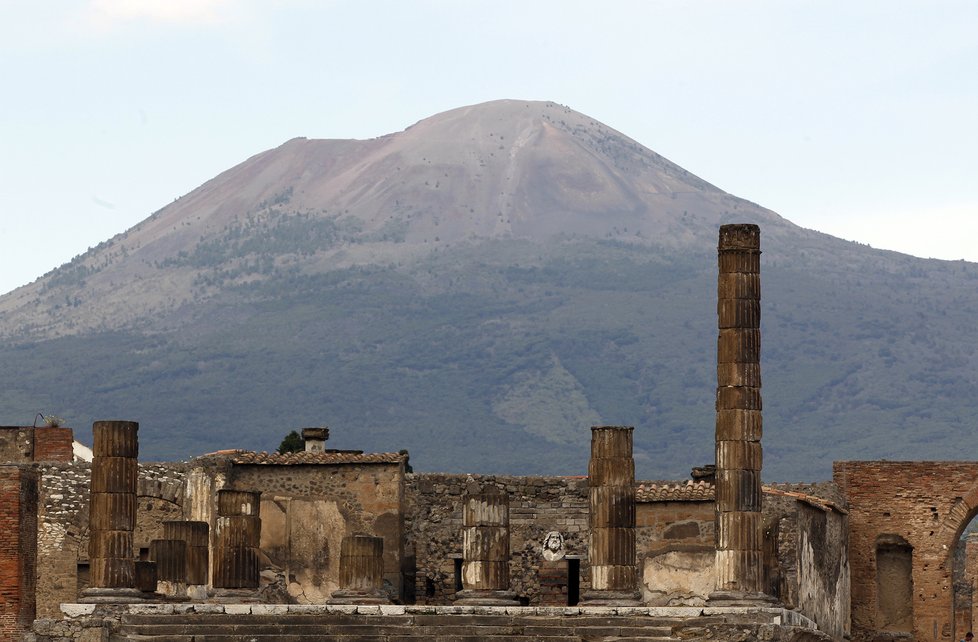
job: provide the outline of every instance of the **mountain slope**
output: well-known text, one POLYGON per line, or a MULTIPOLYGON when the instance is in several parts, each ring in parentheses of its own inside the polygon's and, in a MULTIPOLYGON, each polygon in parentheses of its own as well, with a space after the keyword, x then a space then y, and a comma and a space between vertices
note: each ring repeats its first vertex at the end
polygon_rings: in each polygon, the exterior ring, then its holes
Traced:
POLYGON ((763 336, 765 477, 769 479, 826 479, 833 458, 955 458, 967 450, 974 411, 976 265, 960 262, 926 261, 850 243, 799 228, 766 209, 727 194, 589 117, 550 103, 498 101, 435 115, 399 133, 367 141, 291 141, 232 168, 133 228, 30 285, 0 298, 0 363, 17 364, 0 375, 0 414, 9 422, 24 421, 40 409, 68 417, 82 436, 93 419, 113 416, 140 419, 144 458, 183 457, 228 446, 271 450, 292 427, 329 423, 337 446, 384 450, 408 448, 418 470, 583 474, 592 423, 635 424, 636 460, 642 478, 677 477, 712 459, 717 225, 726 222, 756 222, 762 226, 763 336))

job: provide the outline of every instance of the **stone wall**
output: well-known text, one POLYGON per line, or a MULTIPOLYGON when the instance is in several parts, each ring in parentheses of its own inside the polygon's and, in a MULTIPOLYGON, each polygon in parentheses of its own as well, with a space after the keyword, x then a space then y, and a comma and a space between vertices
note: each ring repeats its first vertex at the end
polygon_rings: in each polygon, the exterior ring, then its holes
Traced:
POLYGON ((287 580, 287 588, 290 598, 301 604, 324 603, 339 586, 339 562, 341 541, 344 536, 356 533, 384 537, 384 584, 393 597, 401 599, 404 591, 401 580, 404 561, 403 546, 403 467, 401 463, 361 463, 356 464, 306 465, 234 465, 230 470, 226 488, 261 491, 261 549, 271 563, 279 569, 287 580))
MULTIPOLYGON (((462 499, 466 493, 478 493, 488 486, 499 488, 510 495, 511 587, 529 605, 550 604, 547 593, 553 591, 555 569, 541 557, 545 533, 555 529, 563 534, 567 553, 579 561, 580 593, 589 588, 587 499, 588 479, 579 477, 529 477, 462 475, 417 473, 407 476, 406 503, 406 549, 415 569, 415 599, 418 604, 451 604, 456 590, 456 560, 461 559, 462 499)), ((833 485, 778 486, 780 495, 765 493, 765 520, 769 547, 767 573, 773 584, 769 593, 811 613, 820 614, 826 626, 835 630, 848 630, 848 608, 840 603, 848 599, 848 566, 845 551, 847 534, 844 514, 826 506, 826 510, 812 508, 798 498, 811 497, 811 501, 833 503, 839 497, 833 485), (824 553, 812 551, 812 541, 824 547, 824 553)), ((714 506, 711 485, 682 482, 656 483, 639 483, 636 525, 637 564, 642 576, 643 602, 658 606, 703 606, 714 587, 714 506)), ((566 566, 556 570, 567 574, 566 566)))
POLYGON ((908 614, 912 622, 912 634, 917 641, 957 640, 966 632, 954 630, 952 577, 953 553, 963 530, 978 511, 978 463, 972 462, 835 462, 833 478, 847 497, 849 505, 849 534, 852 587, 852 630, 854 640, 865 640, 901 634, 899 622, 892 623, 880 606, 889 604, 889 591, 910 586, 913 595, 908 614), (888 569, 899 572, 901 555, 906 555, 910 577, 878 578, 878 573, 888 569), (878 564, 878 560, 894 561, 891 565, 878 564))
MULTIPOLYGON (((491 486, 507 493, 510 501, 510 566, 511 588, 529 604, 535 605, 540 602, 541 587, 539 570, 543 562, 542 545, 548 531, 558 531, 563 535, 566 554, 580 558, 581 592, 589 588, 587 565, 588 529, 588 479, 581 477, 530 477, 423 473, 406 475, 405 512, 405 548, 409 559, 413 557, 414 597, 417 604, 451 604, 456 590, 456 564, 462 553, 462 501, 465 494, 478 494, 491 486)), ((555 584, 549 583, 549 593, 555 584)))
POLYGON ((693 606, 705 604, 707 597, 714 588, 715 547, 714 501, 653 501, 641 502, 637 504, 636 535, 637 557, 642 579, 643 603, 655 606, 693 606))
MULTIPOLYGON (((87 462, 51 463, 40 465, 40 496, 37 513, 38 574, 37 589, 37 609, 39 617, 57 617, 59 603, 76 601, 80 591, 88 586, 88 511, 91 464, 87 462)), ((162 520, 182 518, 184 464, 176 463, 139 464, 139 481, 137 493, 137 521, 134 533, 135 557, 153 540, 162 537, 162 520)))
POLYGON ((0 465, 0 640, 16 639, 29 630, 35 615, 36 540, 37 524, 38 478, 35 471, 25 466, 0 465))

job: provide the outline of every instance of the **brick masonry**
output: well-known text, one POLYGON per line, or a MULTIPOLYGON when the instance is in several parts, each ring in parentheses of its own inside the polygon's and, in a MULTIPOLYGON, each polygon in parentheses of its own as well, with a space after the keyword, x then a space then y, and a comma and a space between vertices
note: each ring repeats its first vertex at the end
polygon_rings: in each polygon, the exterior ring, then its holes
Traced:
MULTIPOLYGON (((887 597, 878 593, 877 549, 882 542, 905 542, 912 550, 912 634, 917 641, 948 641, 962 638, 965 632, 954 630, 952 575, 954 553, 963 530, 978 511, 978 462, 905 462, 871 461, 867 462, 835 462, 834 480, 846 495, 849 503, 849 539, 852 586, 852 623, 854 640, 885 639, 884 622, 878 604, 887 597)), ((892 583, 883 583, 884 590, 889 590, 892 583)))
POLYGON ((29 630, 35 617, 35 586, 37 553, 36 544, 37 523, 38 479, 37 472, 26 466, 0 465, 0 639, 7 640, 17 639, 29 630))

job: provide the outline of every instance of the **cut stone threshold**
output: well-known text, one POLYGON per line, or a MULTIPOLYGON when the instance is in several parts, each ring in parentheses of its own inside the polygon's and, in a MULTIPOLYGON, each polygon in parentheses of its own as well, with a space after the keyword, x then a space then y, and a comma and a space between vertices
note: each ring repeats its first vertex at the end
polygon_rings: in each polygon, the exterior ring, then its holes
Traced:
POLYGON ((563 617, 584 616, 616 616, 666 618, 696 618, 706 616, 749 616, 753 622, 817 629, 815 622, 798 612, 778 607, 750 606, 652 607, 648 606, 570 606, 554 607, 534 606, 418 605, 362 604, 358 605, 336 604, 305 605, 299 604, 225 604, 203 603, 143 603, 138 604, 74 603, 61 603, 61 611, 66 619, 89 618, 115 619, 125 615, 175 615, 196 613, 214 615, 306 615, 351 614, 380 616, 427 615, 501 615, 563 617))

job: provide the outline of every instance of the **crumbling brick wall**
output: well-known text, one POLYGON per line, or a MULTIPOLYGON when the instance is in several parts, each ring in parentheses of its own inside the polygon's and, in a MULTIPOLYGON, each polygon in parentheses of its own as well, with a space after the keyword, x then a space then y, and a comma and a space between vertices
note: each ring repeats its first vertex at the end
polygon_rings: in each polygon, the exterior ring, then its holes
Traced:
MULTIPOLYGON (((852 632, 854 640, 866 640, 887 636, 879 604, 887 602, 877 586, 877 549, 904 541, 911 557, 912 603, 912 633, 917 640, 951 640, 963 637, 964 631, 954 631, 952 570, 954 552, 963 529, 978 511, 978 462, 904 462, 870 461, 866 462, 835 462, 833 478, 847 497, 849 506, 849 543, 852 584, 852 632)), ((892 582, 882 584, 884 592, 892 582)))
POLYGON ((36 541, 37 523, 38 479, 36 471, 26 466, 0 465, 0 639, 7 640, 18 639, 29 630, 35 615, 36 541))
POLYGON ((72 429, 65 427, 0 426, 0 462, 7 463, 54 462, 71 462, 73 457, 72 445, 73 441, 72 429))

